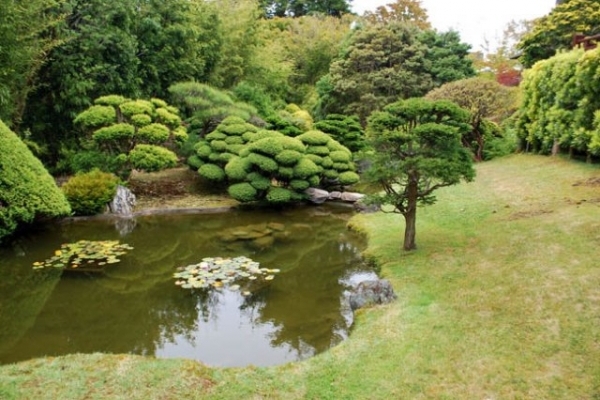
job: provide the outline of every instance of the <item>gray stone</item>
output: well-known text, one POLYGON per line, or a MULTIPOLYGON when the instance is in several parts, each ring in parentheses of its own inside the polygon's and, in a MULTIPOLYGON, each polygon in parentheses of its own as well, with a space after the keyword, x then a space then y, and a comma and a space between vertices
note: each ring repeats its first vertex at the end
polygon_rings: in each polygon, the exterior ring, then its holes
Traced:
POLYGON ((136 198, 134 194, 127 188, 118 184, 116 193, 112 201, 110 202, 109 207, 110 212, 114 214, 127 217, 131 217, 133 208, 136 202, 136 198))
POLYGON ((387 280, 372 280, 359 283, 349 296, 349 301, 351 309, 354 310, 365 307, 380 304, 386 304, 394 301, 397 297, 390 282, 387 280))
POLYGON ((321 189, 315 188, 309 188, 305 190, 305 194, 309 195, 308 196, 310 201, 316 204, 321 204, 328 200, 329 196, 329 192, 321 189))
POLYGON ((360 193, 350 192, 342 192, 340 198, 341 200, 347 202, 356 202, 365 197, 365 195, 360 193))
POLYGON ((342 192, 336 191, 331 191, 329 195, 329 199, 333 200, 340 199, 342 195, 342 192))

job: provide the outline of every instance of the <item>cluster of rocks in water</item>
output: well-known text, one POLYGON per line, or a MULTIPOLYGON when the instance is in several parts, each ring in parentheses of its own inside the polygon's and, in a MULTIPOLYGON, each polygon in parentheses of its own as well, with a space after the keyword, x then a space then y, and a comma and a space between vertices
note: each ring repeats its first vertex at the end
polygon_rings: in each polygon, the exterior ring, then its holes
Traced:
POLYGON ((219 238, 222 242, 229 243, 244 241, 251 247, 258 250, 269 248, 278 240, 283 240, 288 238, 291 234, 284 224, 272 222, 267 222, 265 223, 254 224, 241 227, 236 227, 223 231, 219 234, 219 238))

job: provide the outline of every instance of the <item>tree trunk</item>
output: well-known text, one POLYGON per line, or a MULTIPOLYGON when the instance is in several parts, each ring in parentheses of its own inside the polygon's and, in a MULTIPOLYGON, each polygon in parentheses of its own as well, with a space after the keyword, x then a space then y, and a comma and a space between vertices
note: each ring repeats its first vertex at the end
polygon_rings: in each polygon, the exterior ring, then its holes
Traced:
POLYGON ((405 229, 403 250, 407 251, 416 250, 416 218, 417 204, 418 186, 416 180, 411 180, 408 185, 407 200, 407 207, 403 215, 405 219, 405 229))

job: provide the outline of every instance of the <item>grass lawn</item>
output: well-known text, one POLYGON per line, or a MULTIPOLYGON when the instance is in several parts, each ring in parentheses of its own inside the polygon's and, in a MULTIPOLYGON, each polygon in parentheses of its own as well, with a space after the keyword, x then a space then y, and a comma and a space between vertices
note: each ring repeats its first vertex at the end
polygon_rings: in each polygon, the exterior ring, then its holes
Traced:
POLYGON ((368 255, 380 264, 383 276, 391 281, 398 295, 397 303, 360 311, 352 337, 333 349, 310 360, 271 368, 211 369, 188 360, 163 360, 125 355, 78 355, 36 360, 0 367, 0 399, 427 399, 600 399, 600 262, 597 251, 600 245, 600 168, 556 158, 518 155, 478 165, 476 181, 438 191, 438 204, 419 209, 417 219, 417 252, 402 253, 403 218, 386 214, 359 215, 352 220, 353 227, 369 235, 368 255))

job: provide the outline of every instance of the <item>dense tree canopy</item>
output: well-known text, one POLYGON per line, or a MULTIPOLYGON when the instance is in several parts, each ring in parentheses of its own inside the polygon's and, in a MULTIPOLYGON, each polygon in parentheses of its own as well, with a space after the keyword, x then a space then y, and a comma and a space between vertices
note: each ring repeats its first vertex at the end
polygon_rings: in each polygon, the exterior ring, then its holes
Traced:
POLYGON ((350 13, 350 2, 353 0, 259 0, 260 5, 264 11, 264 15, 268 18, 277 17, 300 17, 305 15, 319 13, 338 17, 346 13, 350 13))
POLYGON ((423 30, 431 29, 431 26, 426 9, 424 9, 420 0, 396 0, 385 5, 377 7, 373 12, 369 11, 365 12, 364 16, 368 21, 379 23, 404 22, 412 24, 423 30))
POLYGON ((471 180, 475 174, 472 164, 472 155, 461 145, 461 136, 469 130, 469 112, 448 101, 432 101, 415 98, 396 102, 385 107, 383 111, 374 113, 369 119, 367 130, 367 139, 373 149, 370 168, 365 172, 367 180, 382 187, 383 193, 370 196, 370 202, 379 205, 392 205, 393 211, 403 215, 406 220, 403 250, 416 250, 416 213, 418 204, 431 204, 436 200, 432 193, 438 188, 456 184, 463 180, 471 180))
POLYGON ((551 57, 559 50, 570 49, 575 33, 587 35, 598 33, 600 18, 600 2, 593 0, 571 0, 558 5, 547 15, 535 21, 532 30, 523 37, 518 46, 523 51, 519 61, 526 67, 531 67, 535 62, 551 57))

